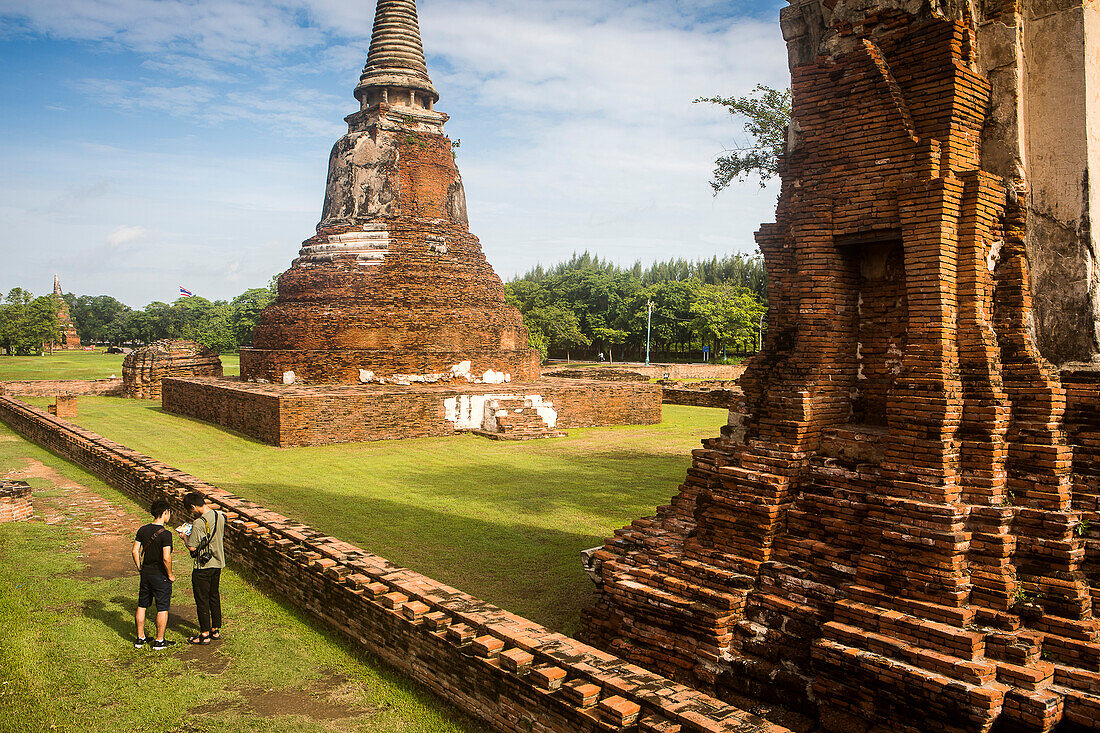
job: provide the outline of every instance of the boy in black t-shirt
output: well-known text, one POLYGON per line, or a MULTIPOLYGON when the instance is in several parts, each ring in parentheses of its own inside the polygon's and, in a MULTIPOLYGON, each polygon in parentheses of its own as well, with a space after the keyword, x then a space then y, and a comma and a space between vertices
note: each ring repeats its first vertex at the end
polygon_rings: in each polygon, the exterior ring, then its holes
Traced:
POLYGON ((144 632, 146 609, 155 602, 157 608, 156 623, 156 638, 151 644, 152 649, 161 650, 176 643, 164 640, 174 577, 172 570, 172 532, 164 526, 170 516, 169 503, 161 498, 153 502, 150 511, 154 519, 153 523, 145 525, 138 530, 132 550, 133 559, 140 573, 140 581, 137 610, 135 616, 137 635, 134 646, 141 649, 148 641, 144 632))

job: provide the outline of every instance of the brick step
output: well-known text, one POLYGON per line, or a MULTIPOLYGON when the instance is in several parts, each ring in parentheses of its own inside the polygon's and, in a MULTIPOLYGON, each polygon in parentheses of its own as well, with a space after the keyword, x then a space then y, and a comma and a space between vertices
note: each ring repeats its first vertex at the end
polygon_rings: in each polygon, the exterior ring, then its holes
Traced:
POLYGON ((1042 653, 1044 658, 1059 664, 1092 672, 1100 672, 1100 644, 1072 639, 1060 635, 1043 633, 1042 653))
POLYGON ((949 717, 944 712, 969 717, 968 730, 973 723, 973 730, 987 730, 1001 711, 1008 687, 1002 683, 990 682, 979 685, 970 683, 870 651, 825 638, 814 641, 812 653, 819 673, 815 688, 825 688, 824 697, 836 697, 837 691, 833 688, 846 679, 859 686, 859 679, 874 679, 875 685, 889 688, 892 696, 904 698, 920 698, 929 709, 936 708, 935 718, 949 717))
POLYGON ((958 658, 973 661, 984 657, 985 639, 981 633, 962 629, 898 611, 885 609, 847 600, 836 603, 834 616, 837 621, 856 627, 898 638, 917 646, 943 651, 958 658))
POLYGON ((997 662, 997 681, 1025 690, 1034 691, 1044 690, 1052 685, 1054 681, 1055 665, 1045 661, 1040 661, 1024 666, 1016 665, 1006 662, 997 662))
POLYGON ((667 598, 666 602, 678 605, 699 605, 698 611, 711 615, 725 615, 733 610, 743 608, 744 602, 750 591, 746 589, 734 592, 716 590, 693 583, 689 580, 643 568, 627 566, 613 561, 605 561, 606 570, 610 573, 613 586, 618 584, 625 588, 628 581, 651 588, 655 594, 661 594, 667 598))
POLYGON ((1040 661, 1042 649, 1042 635, 1034 632, 1006 633, 993 632, 986 635, 986 645, 985 654, 986 658, 1021 666, 1026 666, 1040 661))
POLYGON ((1090 671, 1068 666, 1055 664, 1054 681, 1057 686, 1075 689, 1094 694, 1100 695, 1100 672, 1090 671))
MULTIPOLYGON (((898 639, 833 621, 825 624, 823 628, 823 637, 851 647, 858 648, 898 660, 923 669, 972 684, 981 685, 997 680, 998 664, 988 661, 970 661, 913 645, 898 639)), ((1053 674, 1053 665, 1051 665, 1051 677, 1053 674)))
POLYGON ((977 612, 976 608, 964 606, 960 607, 950 606, 923 601, 908 599, 856 584, 844 588, 852 600, 869 605, 887 608, 896 608, 924 618, 959 627, 967 626, 973 622, 977 612))
POLYGON ((1056 686, 1050 689, 1064 696, 1064 706, 1063 711, 1064 719, 1078 725, 1087 730, 1100 730, 1100 696, 1076 689, 1056 686))

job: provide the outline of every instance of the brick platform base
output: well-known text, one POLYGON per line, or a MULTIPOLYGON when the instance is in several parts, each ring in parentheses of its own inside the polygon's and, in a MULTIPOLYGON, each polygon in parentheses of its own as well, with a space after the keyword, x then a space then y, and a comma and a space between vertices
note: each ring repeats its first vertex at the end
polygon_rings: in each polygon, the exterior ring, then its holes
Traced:
POLYGON ((163 398, 164 411, 212 422, 269 444, 286 447, 449 435, 484 428, 481 417, 485 402, 493 398, 539 397, 553 413, 548 427, 560 429, 635 424, 658 424, 661 419, 661 390, 659 385, 551 379, 497 385, 459 384, 398 386, 394 385, 280 385, 251 383, 229 378, 164 379, 163 398))
POLYGON ((31 487, 23 481, 10 481, 0 480, 0 523, 28 520, 33 512, 31 500, 31 487))

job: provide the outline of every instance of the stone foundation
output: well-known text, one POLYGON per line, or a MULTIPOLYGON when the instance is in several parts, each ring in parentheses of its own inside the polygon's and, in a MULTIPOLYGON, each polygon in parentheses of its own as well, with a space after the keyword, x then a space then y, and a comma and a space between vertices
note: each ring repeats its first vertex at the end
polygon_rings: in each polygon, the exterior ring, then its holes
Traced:
POLYGON ((550 405, 555 417, 546 424, 552 430, 661 422, 661 387, 645 383, 619 383, 545 379, 534 382, 491 385, 466 384, 368 385, 290 385, 260 384, 231 379, 198 378, 194 379, 165 379, 163 390, 164 411, 208 421, 269 444, 285 447, 451 435, 457 432, 479 430, 485 427, 482 415, 486 401, 493 398, 536 397, 550 405))
POLYGON ((23 481, 14 481, 0 480, 0 523, 19 521, 25 521, 33 515, 32 500, 32 488, 23 481))
POLYGON ((790 733, 784 728, 560 634, 297 522, 13 399, 0 396, 0 419, 21 435, 70 460, 147 507, 158 498, 167 499, 174 511, 181 512, 183 495, 196 490, 226 513, 226 544, 230 567, 243 568, 270 590, 430 690, 501 733, 605 733, 617 731, 676 733, 790 733))

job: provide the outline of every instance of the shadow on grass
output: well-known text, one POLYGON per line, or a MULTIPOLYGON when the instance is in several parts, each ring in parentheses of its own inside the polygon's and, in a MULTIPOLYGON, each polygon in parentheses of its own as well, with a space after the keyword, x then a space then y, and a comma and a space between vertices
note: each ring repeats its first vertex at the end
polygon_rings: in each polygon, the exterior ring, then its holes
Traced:
MULTIPOLYGON (((82 603, 83 616, 97 621, 116 632, 124 639, 132 641, 136 635, 135 618, 137 607, 136 597, 116 596, 110 599, 111 606, 97 599, 88 599, 82 603)), ((174 610, 169 610, 167 630, 186 637, 198 632, 197 625, 185 619, 174 610)), ((146 619, 147 632, 155 623, 156 606, 149 608, 146 619)))
POLYGON ((480 502, 490 502, 507 514, 537 516, 560 510, 599 516, 612 520, 607 534, 640 516, 652 514, 658 506, 677 494, 691 464, 684 456, 655 456, 640 449, 611 449, 578 455, 544 456, 517 455, 508 463, 501 461, 499 456, 471 456, 458 472, 450 466, 431 466, 407 470, 401 475, 410 485, 430 487, 433 494, 454 499, 476 498, 480 502))
POLYGON ((580 551, 603 543, 605 538, 598 535, 565 532, 516 522, 514 513, 506 512, 507 521, 495 521, 445 513, 425 507, 374 498, 354 499, 338 492, 314 489, 305 494, 300 487, 274 484, 244 484, 237 493, 307 523, 321 531, 360 548, 563 633, 575 633, 581 609, 595 600, 592 585, 581 564, 580 551))

